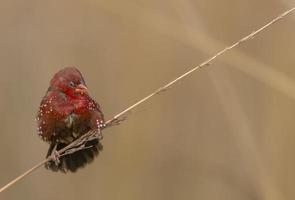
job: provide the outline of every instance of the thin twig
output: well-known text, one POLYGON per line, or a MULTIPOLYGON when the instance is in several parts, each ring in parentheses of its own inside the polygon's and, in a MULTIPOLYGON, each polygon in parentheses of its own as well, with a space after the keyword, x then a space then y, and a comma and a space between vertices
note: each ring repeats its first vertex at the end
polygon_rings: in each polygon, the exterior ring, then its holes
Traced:
POLYGON ((22 179, 33 172, 34 171, 43 165, 48 161, 49 161, 49 157, 48 159, 46 159, 36 165, 24 173, 13 180, 0 189, 0 193, 2 192, 22 179))
MULTIPOLYGON (((189 75, 193 72, 205 66, 210 65, 213 60, 230 50, 244 42, 254 38, 256 35, 286 16, 295 10, 295 7, 293 7, 278 16, 260 28, 246 36, 241 39, 233 44, 225 48, 214 55, 199 65, 193 68, 175 79, 163 86, 159 88, 152 93, 137 102, 121 112, 105 123, 106 126, 102 128, 107 128, 114 125, 118 124, 123 121, 126 117, 125 115, 136 107, 150 99, 152 97, 166 90, 171 86, 182 79, 189 75)), ((80 146, 86 142, 95 139, 99 139, 99 135, 95 132, 89 132, 76 140, 64 148, 58 151, 58 154, 61 156, 68 154, 68 151, 72 153, 84 148, 80 146)), ((0 189, 0 193, 4 191, 8 188, 16 183, 43 165, 47 162, 53 160, 54 158, 52 155, 24 173, 13 180, 4 186, 0 189)))

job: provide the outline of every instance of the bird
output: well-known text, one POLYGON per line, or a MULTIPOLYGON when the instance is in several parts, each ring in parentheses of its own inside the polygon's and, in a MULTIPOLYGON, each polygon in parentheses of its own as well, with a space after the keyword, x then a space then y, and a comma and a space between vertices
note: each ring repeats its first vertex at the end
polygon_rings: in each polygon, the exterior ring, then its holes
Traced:
POLYGON ((105 124, 104 116, 100 106, 89 94, 85 81, 80 71, 75 67, 66 67, 56 72, 51 80, 48 89, 40 104, 36 117, 38 134, 44 141, 49 143, 49 147, 46 158, 53 155, 69 144, 90 131, 94 131, 100 136, 91 141, 87 141, 84 149, 68 154, 64 155, 58 158, 59 163, 54 160, 50 160, 45 164, 45 168, 57 172, 74 172, 92 162, 97 155, 102 151, 103 147, 101 143, 102 135, 101 131, 105 124))

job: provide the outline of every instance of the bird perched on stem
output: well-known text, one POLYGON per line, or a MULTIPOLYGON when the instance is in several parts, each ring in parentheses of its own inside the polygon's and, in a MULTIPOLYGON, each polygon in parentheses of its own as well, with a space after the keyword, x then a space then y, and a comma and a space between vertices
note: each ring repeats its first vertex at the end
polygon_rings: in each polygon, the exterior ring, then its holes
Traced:
MULTIPOLYGON (((69 67, 58 71, 50 81, 50 85, 45 96, 42 99, 37 115, 38 133, 44 141, 48 142, 50 145, 46 158, 54 154, 81 136, 91 131, 95 131, 101 137, 101 129, 105 124, 103 114, 98 104, 90 97, 84 80, 79 70, 73 67, 69 67)), ((69 171, 73 172, 91 162, 99 153, 102 149, 102 145, 100 141, 102 137, 86 142, 81 150, 63 156, 58 159, 59 162, 54 161, 50 161, 46 163, 45 167, 53 171, 60 171, 65 172, 69 171)))

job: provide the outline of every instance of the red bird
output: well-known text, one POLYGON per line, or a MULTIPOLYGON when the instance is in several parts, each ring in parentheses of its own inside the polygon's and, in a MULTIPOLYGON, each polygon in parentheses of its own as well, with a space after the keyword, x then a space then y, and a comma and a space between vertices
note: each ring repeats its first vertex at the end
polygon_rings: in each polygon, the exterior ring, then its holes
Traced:
MULTIPOLYGON (((82 135, 90 131, 96 131, 101 136, 101 129, 105 124, 103 114, 98 104, 90 97, 84 80, 79 70, 73 67, 68 67, 56 73, 50 82, 50 86, 41 102, 37 115, 38 133, 44 141, 49 142, 50 146, 46 157, 50 156, 57 151, 61 149, 82 135)), ((60 162, 49 161, 45 166, 48 169, 55 171, 60 171, 65 172, 69 171, 74 172, 79 168, 84 166, 92 161, 95 157, 101 151, 103 147, 98 139, 86 142, 85 146, 90 148, 83 149, 60 157, 60 162)))

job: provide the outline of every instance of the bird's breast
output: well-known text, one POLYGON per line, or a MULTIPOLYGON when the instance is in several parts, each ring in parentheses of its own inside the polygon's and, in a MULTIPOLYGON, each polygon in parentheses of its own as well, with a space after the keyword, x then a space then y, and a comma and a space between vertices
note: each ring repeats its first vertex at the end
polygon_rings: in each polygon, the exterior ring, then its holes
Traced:
POLYGON ((67 117, 66 117, 64 121, 66 125, 67 128, 71 129, 73 126, 74 122, 77 118, 77 115, 74 113, 69 114, 67 117))
POLYGON ((56 138, 58 142, 66 143, 67 144, 71 142, 82 135, 86 133, 90 130, 90 119, 88 115, 78 115, 74 113, 72 113, 70 114, 64 118, 63 122, 64 124, 64 128, 60 129, 59 130, 56 136, 58 136, 56 138))

